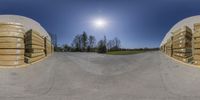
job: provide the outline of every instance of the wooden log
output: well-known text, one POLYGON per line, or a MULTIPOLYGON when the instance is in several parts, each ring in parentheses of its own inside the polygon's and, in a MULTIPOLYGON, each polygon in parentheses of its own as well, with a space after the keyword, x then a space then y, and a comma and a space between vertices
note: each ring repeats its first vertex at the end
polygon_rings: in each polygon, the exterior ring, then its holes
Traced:
POLYGON ((173 41, 173 45, 176 44, 186 44, 187 43, 192 44, 192 41, 187 39, 181 39, 183 40, 179 40, 173 41))
POLYGON ((0 32, 0 37, 13 37, 24 38, 24 33, 14 32, 9 32, 5 31, 7 32, 0 32))
POLYGON ((1 61, 0 59, 0 66, 14 66, 23 65, 24 64, 24 60, 19 60, 15 61, 9 60, 11 61, 1 61))
POLYGON ((16 32, 23 32, 24 34, 25 30, 21 27, 16 26, 18 27, 15 26, 8 26, 10 27, 5 26, 1 27, 3 26, 0 26, 0 32, 2 32, 3 30, 3 32, 7 31, 11 32, 9 31, 16 32))
POLYGON ((25 53, 26 58, 27 57, 31 57, 29 58, 40 56, 45 55, 45 53, 43 52, 39 53, 25 53))
POLYGON ((38 56, 33 58, 25 57, 25 62, 28 63, 32 63, 41 59, 45 57, 45 55, 41 55, 43 56, 38 56))
POLYGON ((1 28, 3 26, 13 26, 24 27, 21 23, 11 22, 7 22, 5 23, 0 23, 1 28))
POLYGON ((181 47, 182 48, 183 47, 188 48, 186 47, 191 48, 192 47, 192 43, 191 42, 189 43, 179 43, 173 44, 173 48, 177 48, 181 47))
POLYGON ((25 31, 23 25, 20 25, 15 23, 9 24, 11 23, 0 23, 0 32, 18 32, 22 33, 20 32, 24 33, 25 31))
POLYGON ((44 43, 38 42, 40 41, 28 40, 30 41, 26 41, 25 44, 28 45, 36 45, 44 47, 45 46, 44 43))
POLYGON ((27 32, 26 33, 27 36, 33 36, 44 39, 44 36, 43 36, 38 32, 34 30, 30 29, 32 30, 30 30, 27 32))
POLYGON ((44 52, 44 49, 26 49, 26 53, 39 53, 44 52))
POLYGON ((45 43, 44 42, 43 38, 36 36, 32 35, 28 36, 30 35, 26 36, 25 35, 25 40, 33 40, 41 42, 45 43))
POLYGON ((200 54, 200 49, 195 49, 193 50, 194 54, 200 54))
POLYGON ((33 30, 29 30, 28 33, 27 31, 25 35, 26 39, 31 40, 33 40, 33 38, 36 40, 40 41, 44 41, 44 37, 39 34, 38 32, 34 32, 33 30))
POLYGON ((196 31, 200 30, 200 23, 195 23, 194 26, 194 31, 196 31))
POLYGON ((18 60, 23 60, 24 59, 24 55, 0 55, 0 60, 2 61, 6 60, 4 61, 15 60, 17 61, 18 60))
POLYGON ((174 55, 173 54, 173 58, 177 59, 177 60, 187 63, 191 60, 189 58, 185 58, 174 55))
POLYGON ((0 49, 23 49, 24 47, 24 43, 0 43, 0 49))
POLYGON ((192 56, 192 52, 188 53, 181 53, 173 52, 173 55, 180 57, 187 58, 192 56))
POLYGON ((189 27, 185 26, 183 27, 182 27, 172 32, 173 36, 179 35, 181 33, 185 32, 192 33, 192 31, 189 27))
POLYGON ((26 49, 45 49, 43 46, 33 45, 26 45, 26 49))
POLYGON ((0 32, 18 32, 23 33, 26 32, 22 29, 9 28, 1 28, 0 26, 0 32))
POLYGON ((196 43, 200 43, 200 38, 194 38, 193 42, 196 43))
POLYGON ((194 43, 193 46, 196 50, 197 48, 200 49, 200 44, 198 43, 194 43))
POLYGON ((200 60, 200 55, 195 54, 194 56, 193 54, 193 59, 198 60, 200 60))
POLYGON ((9 55, 19 55, 17 54, 23 55, 24 53, 24 49, 0 49, 0 54, 9 55))
POLYGON ((200 60, 198 60, 194 59, 193 61, 195 62, 192 64, 196 65, 200 65, 200 60))
POLYGON ((0 28, 8 28, 9 27, 10 28, 23 29, 23 25, 10 24, 4 24, 0 23, 0 28))
POLYGON ((180 52, 181 53, 192 52, 192 49, 190 48, 184 48, 180 49, 173 49, 173 52, 180 52))
POLYGON ((191 41, 192 39, 192 37, 184 36, 178 38, 174 38, 172 42, 173 42, 173 43, 177 41, 182 41, 180 40, 184 41, 182 40, 187 40, 191 41))
POLYGON ((9 37, 0 37, 0 43, 24 43, 24 42, 23 38, 9 37))
POLYGON ((193 33, 193 37, 196 38, 200 38, 200 34, 198 33, 193 33))
POLYGON ((44 39, 45 43, 45 54, 46 56, 50 54, 51 54, 51 41, 49 40, 45 37, 44 39))
POLYGON ((192 34, 187 32, 182 32, 178 34, 173 36, 174 40, 187 37, 188 38, 190 38, 188 39, 192 38, 192 34))
POLYGON ((177 49, 176 48, 182 49, 180 48, 191 48, 192 46, 192 44, 187 43, 185 44, 173 44, 173 48, 177 49))
POLYGON ((51 47, 51 51, 53 54, 54 50, 54 45, 52 43, 51 47))

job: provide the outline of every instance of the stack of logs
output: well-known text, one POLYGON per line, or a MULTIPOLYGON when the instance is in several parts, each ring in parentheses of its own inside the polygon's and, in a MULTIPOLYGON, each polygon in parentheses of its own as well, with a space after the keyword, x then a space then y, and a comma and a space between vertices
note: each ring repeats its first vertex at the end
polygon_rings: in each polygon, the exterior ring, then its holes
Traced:
POLYGON ((194 64, 200 65, 200 23, 196 24, 194 24, 194 28, 193 39, 193 56, 194 64))
POLYGON ((44 41, 44 37, 41 36, 38 32, 31 30, 29 30, 25 35, 25 57, 26 55, 25 62, 27 63, 31 63, 39 60, 45 57, 45 48, 44 41))
POLYGON ((173 52, 172 47, 172 43, 173 37, 171 37, 171 38, 167 40, 167 42, 165 46, 165 51, 168 56, 172 56, 173 52))
POLYGON ((52 45, 50 40, 49 40, 45 37, 44 41, 45 47, 45 55, 47 56, 51 54, 52 52, 52 45))
POLYGON ((172 57, 183 62, 187 63, 191 63, 196 65, 200 65, 200 23, 196 23, 195 25, 194 23, 194 32, 192 32, 192 31, 189 27, 185 26, 178 29, 172 32, 172 36, 165 44, 161 45, 161 51, 170 56, 171 53, 169 49, 171 47, 169 46, 172 45, 172 49, 173 50, 172 55, 172 57), (171 43, 170 45, 170 41, 170 40, 172 40, 172 44, 171 43), (173 40, 172 38, 173 36, 173 40))
POLYGON ((24 64, 24 32, 25 34, 24 26, 18 23, 0 23, 0 66, 16 66, 24 64))
POLYGON ((173 32, 173 57, 178 60, 188 63, 190 60, 192 56, 192 31, 189 27, 185 26, 173 32))

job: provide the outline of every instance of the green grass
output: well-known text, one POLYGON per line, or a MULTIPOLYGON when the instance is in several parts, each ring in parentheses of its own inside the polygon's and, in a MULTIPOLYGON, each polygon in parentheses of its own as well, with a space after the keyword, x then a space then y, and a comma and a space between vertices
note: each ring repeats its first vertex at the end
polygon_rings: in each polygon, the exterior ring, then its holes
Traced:
POLYGON ((105 54, 112 55, 129 55, 133 54, 144 53, 146 51, 110 51, 105 54))

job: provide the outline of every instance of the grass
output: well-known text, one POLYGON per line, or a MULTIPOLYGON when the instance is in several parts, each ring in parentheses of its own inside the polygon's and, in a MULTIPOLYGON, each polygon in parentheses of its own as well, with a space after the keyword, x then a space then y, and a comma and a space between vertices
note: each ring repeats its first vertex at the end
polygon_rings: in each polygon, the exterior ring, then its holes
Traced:
POLYGON ((105 54, 112 55, 129 55, 133 54, 144 53, 146 51, 110 51, 105 54))

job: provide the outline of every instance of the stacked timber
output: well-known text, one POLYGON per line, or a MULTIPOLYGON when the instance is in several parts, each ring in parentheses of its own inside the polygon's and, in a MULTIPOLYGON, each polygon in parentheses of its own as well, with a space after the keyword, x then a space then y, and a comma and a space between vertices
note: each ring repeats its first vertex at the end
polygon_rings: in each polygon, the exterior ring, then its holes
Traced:
POLYGON ((173 57, 176 59, 187 63, 190 62, 192 55, 192 31, 189 27, 185 26, 173 32, 173 57))
POLYGON ((200 23, 196 24, 194 24, 194 28, 193 39, 193 58, 194 64, 199 65, 200 65, 200 23))
POLYGON ((44 46, 44 38, 37 32, 33 30, 28 30, 30 31, 26 32, 25 37, 25 57, 26 55, 25 60, 26 63, 31 63, 39 60, 45 57, 44 46))
POLYGON ((51 53, 54 53, 54 45, 52 43, 51 48, 51 53))
POLYGON ((167 54, 167 48, 169 47, 166 46, 167 42, 166 44, 165 42, 165 46, 164 51, 165 49, 164 53, 167 54))
POLYGON ((0 23, 0 66, 16 66, 24 64, 24 35, 25 31, 24 30, 24 26, 18 23, 0 23))
POLYGON ((164 45, 164 46, 163 49, 164 47, 164 52, 166 52, 166 45, 164 45))
POLYGON ((49 39, 45 37, 44 41, 45 45, 45 55, 47 56, 51 54, 52 52, 52 45, 50 40, 47 40, 49 39))
POLYGON ((163 54, 165 51, 165 45, 163 45, 163 54))
POLYGON ((163 47, 163 53, 166 53, 166 44, 164 44, 163 47))
POLYGON ((164 52, 163 51, 163 46, 161 46, 160 49, 160 51, 164 52))
POLYGON ((173 37, 169 38, 171 39, 168 39, 166 44, 165 45, 165 51, 168 56, 172 56, 173 52, 172 47, 172 43, 173 37))

